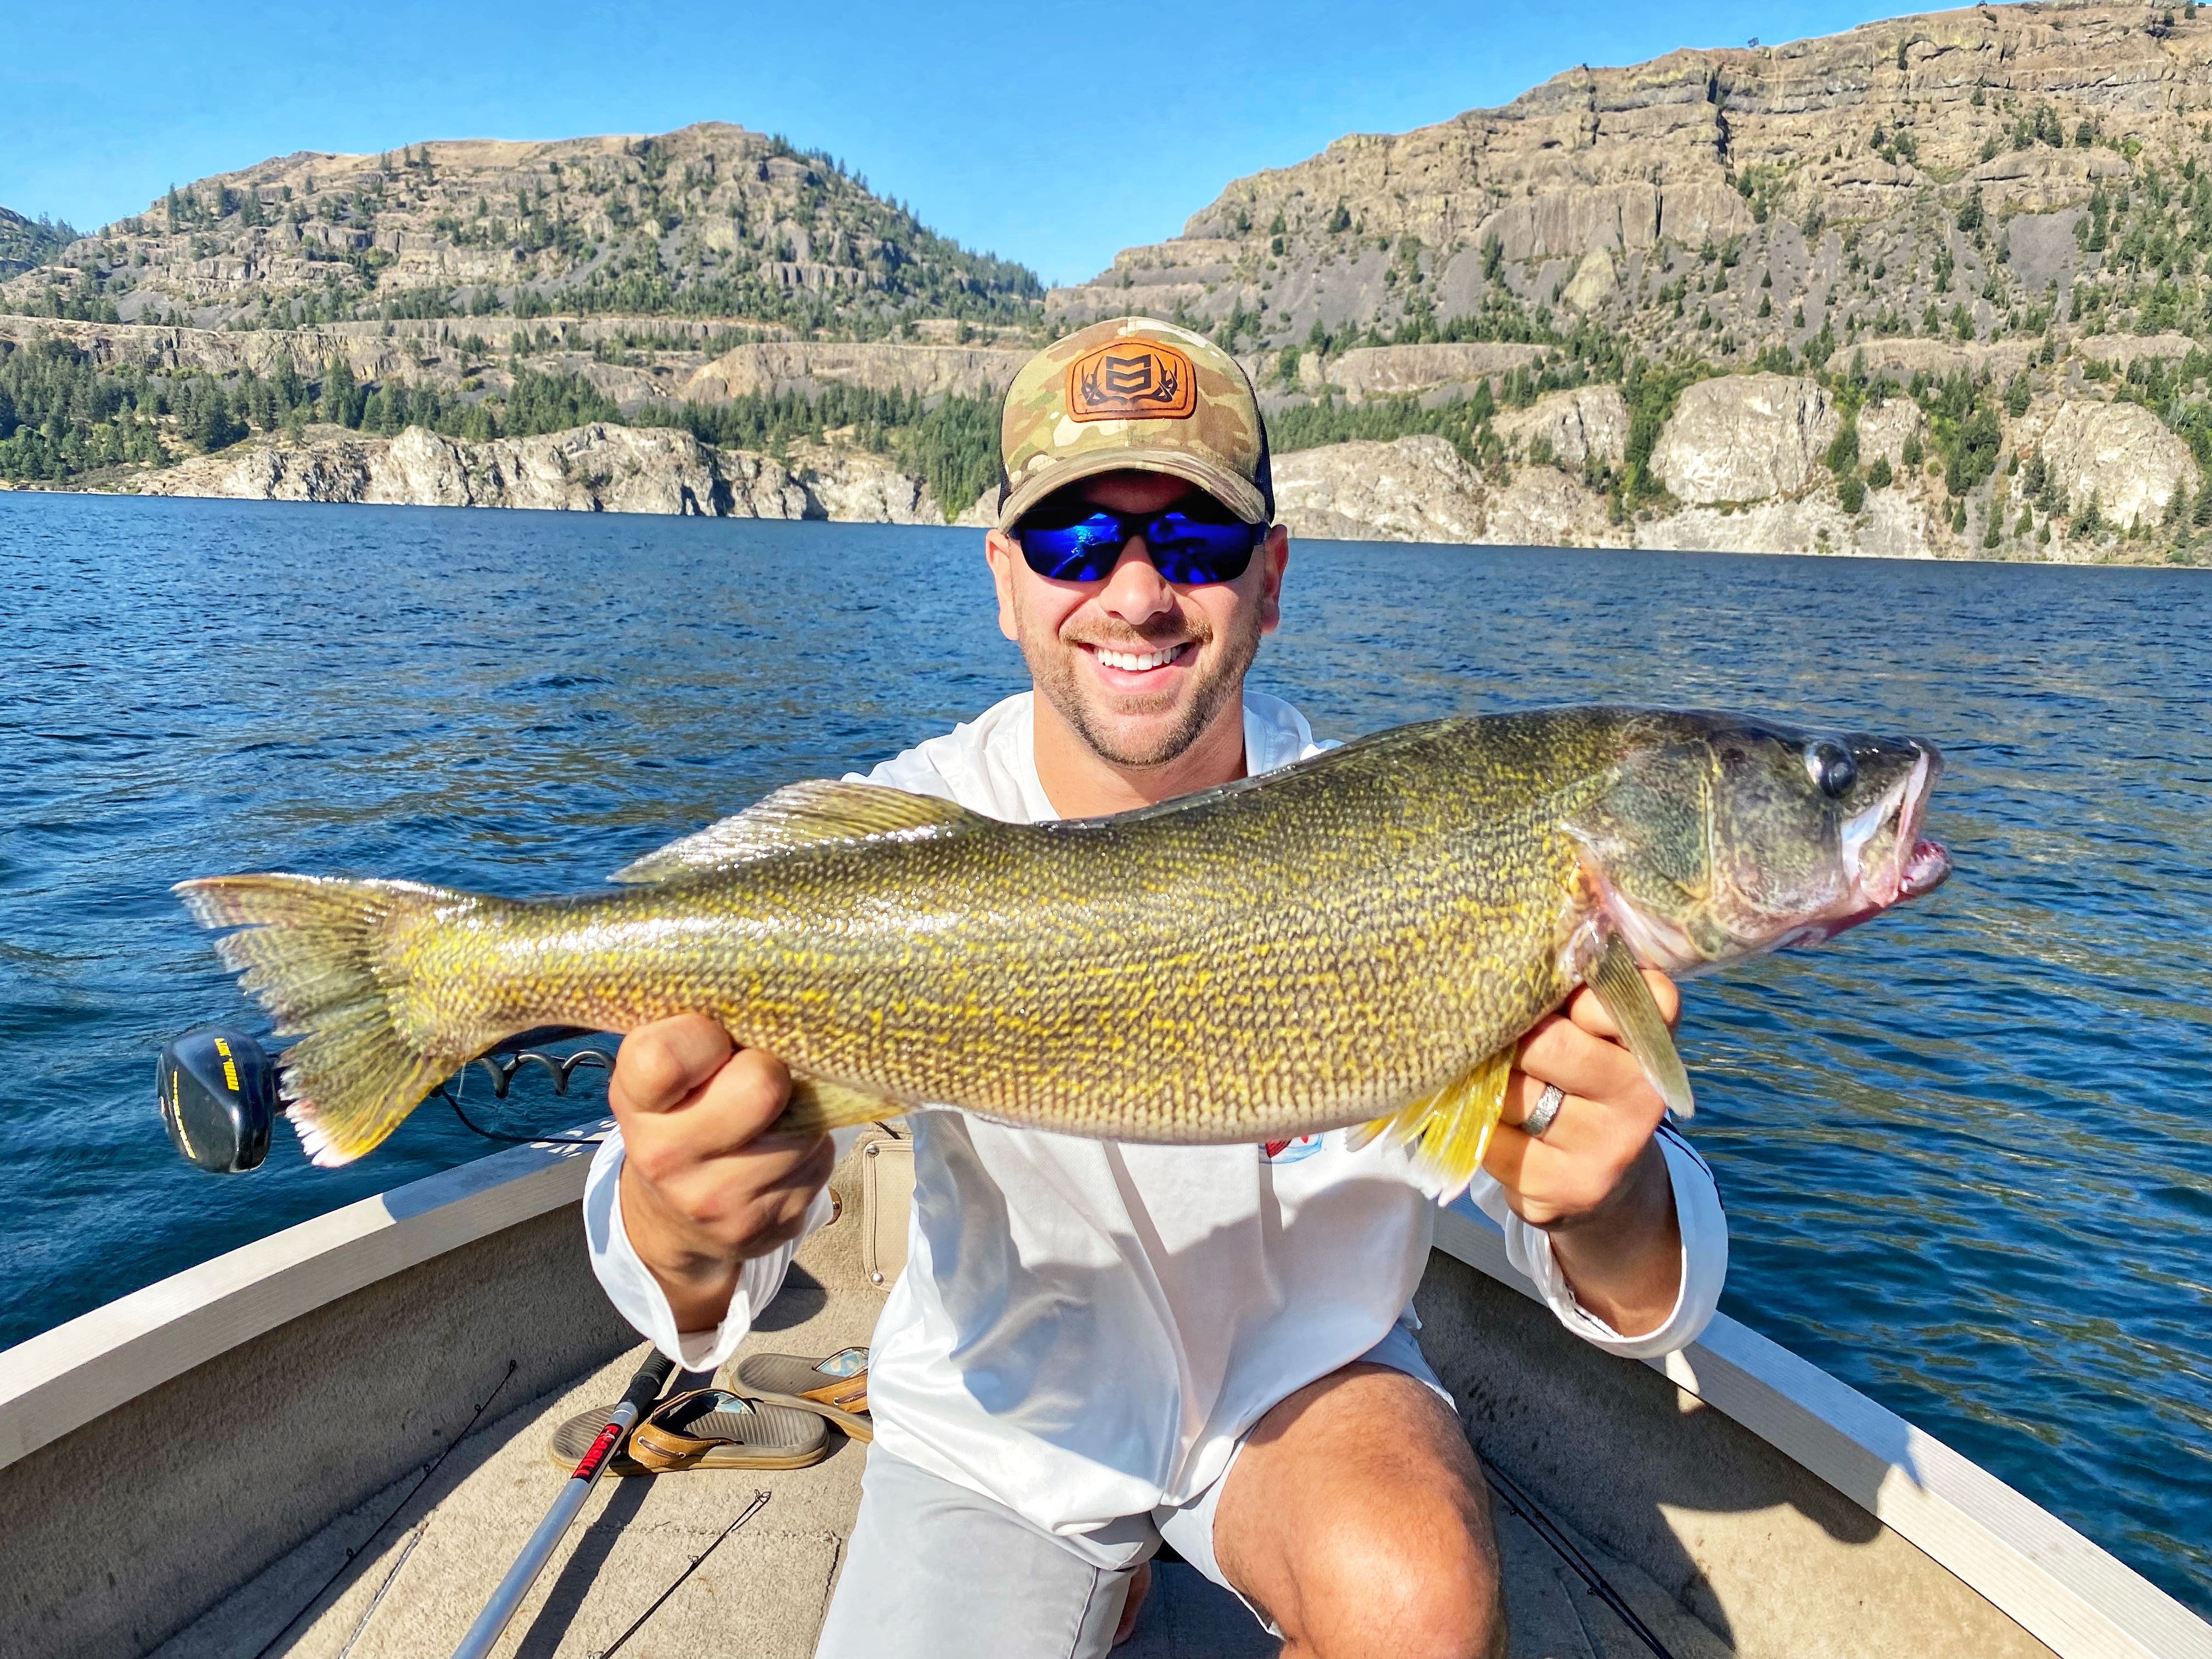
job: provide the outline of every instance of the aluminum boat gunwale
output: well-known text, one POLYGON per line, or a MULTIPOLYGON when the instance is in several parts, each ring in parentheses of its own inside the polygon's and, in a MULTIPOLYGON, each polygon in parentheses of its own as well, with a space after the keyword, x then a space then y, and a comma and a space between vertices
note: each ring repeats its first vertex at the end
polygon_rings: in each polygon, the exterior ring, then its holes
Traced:
MULTIPOLYGON (((110 1303, 0 1354, 0 1577, 15 1605, 0 1627, 0 1655, 148 1653, 331 1522, 437 1454, 497 1383, 503 1412, 574 1383, 635 1344, 591 1281, 579 1232, 586 1148, 534 1142, 453 1169, 287 1229, 110 1303), (355 1440, 324 1445, 314 1426, 331 1419, 356 1426, 355 1440), (161 1441, 164 1416, 193 1413, 190 1432, 161 1441)), ((1441 1213, 1422 1305, 1430 1356, 1458 1395, 1476 1444, 1624 1571, 1642 1571, 1716 1635, 1708 1652, 2056 1654, 2065 1659, 2212 1659, 2212 1628, 2116 1559, 1969 1461, 1826 1372, 1723 1315, 1684 1352, 1643 1364, 1606 1357, 1560 1331, 1508 1263, 1495 1227, 1464 1201, 1441 1213)), ((849 1226, 811 1239, 817 1277, 860 1276, 849 1226)))

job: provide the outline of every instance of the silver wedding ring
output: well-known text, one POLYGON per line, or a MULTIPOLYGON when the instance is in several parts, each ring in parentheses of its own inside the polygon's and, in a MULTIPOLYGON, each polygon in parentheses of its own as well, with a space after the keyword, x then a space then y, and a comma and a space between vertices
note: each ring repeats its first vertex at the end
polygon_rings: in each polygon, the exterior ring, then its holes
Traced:
POLYGON ((1565 1091, 1557 1084, 1547 1084, 1520 1127, 1533 1138, 1541 1138, 1559 1116, 1565 1097, 1565 1091))

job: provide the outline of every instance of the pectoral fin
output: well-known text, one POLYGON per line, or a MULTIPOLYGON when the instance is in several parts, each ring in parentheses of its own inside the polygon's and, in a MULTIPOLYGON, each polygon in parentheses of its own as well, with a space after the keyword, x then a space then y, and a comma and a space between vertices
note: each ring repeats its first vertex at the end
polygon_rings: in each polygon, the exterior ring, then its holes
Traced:
POLYGON ((1618 934, 1612 936, 1588 973, 1587 981, 1609 1014, 1646 1077, 1677 1117, 1688 1120, 1694 1113, 1692 1087, 1671 1033, 1626 942, 1618 934))
POLYGON ((1358 1127, 1347 1140, 1353 1151, 1382 1136, 1394 1146, 1419 1138, 1414 1160, 1423 1189, 1440 1203, 1448 1203, 1464 1192, 1480 1163, 1502 1110, 1515 1049, 1512 1044, 1473 1066, 1465 1074, 1392 1115, 1358 1127))

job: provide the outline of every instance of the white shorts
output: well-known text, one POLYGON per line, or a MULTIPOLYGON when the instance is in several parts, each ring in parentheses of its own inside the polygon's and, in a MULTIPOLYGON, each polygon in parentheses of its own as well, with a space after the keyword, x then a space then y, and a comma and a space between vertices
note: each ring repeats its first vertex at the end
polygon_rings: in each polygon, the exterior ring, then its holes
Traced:
MULTIPOLYGON (((1103 1659, 1126 1597, 1128 1577, 1165 1543, 1200 1574, 1234 1593, 1215 1559, 1212 1538, 1216 1507, 1243 1441, 1221 1476, 1190 1503, 1127 1517, 1078 1537, 1055 1535, 994 1500, 937 1477, 872 1444, 864 1473, 862 1501, 816 1651, 817 1659, 1103 1659)), ((1412 1375, 1453 1405, 1410 1331, 1400 1325, 1360 1358, 1412 1375)))

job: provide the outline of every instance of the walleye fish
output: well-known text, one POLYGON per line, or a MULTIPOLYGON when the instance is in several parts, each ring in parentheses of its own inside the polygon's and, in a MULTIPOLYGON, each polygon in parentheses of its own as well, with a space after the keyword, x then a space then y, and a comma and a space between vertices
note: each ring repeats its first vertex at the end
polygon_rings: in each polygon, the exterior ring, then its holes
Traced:
POLYGON ((680 1012, 702 1012, 788 1063, 795 1085, 777 1131, 811 1133, 933 1103, 1021 1126, 1119 1140, 1199 1144, 1262 1141, 1349 1126, 1412 1141, 1425 1182, 1441 1195, 1465 1188, 1498 1121, 1516 1042, 1583 982, 1595 988, 1654 1085, 1679 1115, 1693 1104, 1684 1068, 1637 964, 1683 975, 1838 932, 1944 879, 1949 857, 1918 831, 1941 757, 1923 741, 1807 732, 1723 714, 1587 707, 1434 721, 1389 730, 1260 777, 1110 817, 1016 825, 933 798, 863 783, 802 782, 615 872, 628 891, 545 900, 511 900, 401 881, 253 873, 185 881, 176 889, 202 925, 233 928, 216 948, 287 1034, 306 1034, 282 1056, 287 1112, 317 1164, 343 1164, 375 1147, 441 1079, 503 1037, 549 1023, 619 1030, 680 1012))

